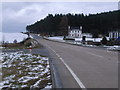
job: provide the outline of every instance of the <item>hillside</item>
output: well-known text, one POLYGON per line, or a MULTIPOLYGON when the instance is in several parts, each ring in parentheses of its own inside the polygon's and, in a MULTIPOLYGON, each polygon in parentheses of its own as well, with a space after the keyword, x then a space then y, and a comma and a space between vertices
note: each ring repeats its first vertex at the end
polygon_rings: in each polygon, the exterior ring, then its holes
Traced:
POLYGON ((120 18, 119 20, 120 14, 120 10, 117 10, 115 11, 106 12, 102 13, 94 14, 84 15, 83 13, 81 14, 70 14, 70 13, 65 15, 61 14, 56 14, 53 16, 52 14, 48 14, 48 16, 41 20, 36 22, 35 23, 31 25, 27 25, 26 28, 27 31, 35 33, 41 33, 43 35, 67 35, 67 27, 70 26, 83 26, 83 32, 87 32, 91 33, 95 35, 100 34, 107 34, 109 30, 110 31, 111 31, 115 30, 120 29, 120 18))

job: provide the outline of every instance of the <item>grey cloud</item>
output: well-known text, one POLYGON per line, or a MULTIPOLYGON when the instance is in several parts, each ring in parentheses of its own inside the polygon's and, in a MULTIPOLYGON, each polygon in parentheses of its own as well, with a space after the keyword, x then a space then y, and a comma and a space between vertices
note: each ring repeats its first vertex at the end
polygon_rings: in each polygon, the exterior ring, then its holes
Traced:
POLYGON ((82 13, 86 14, 93 13, 103 12, 112 10, 116 10, 117 8, 118 7, 116 2, 106 2, 102 3, 96 2, 65 2, 67 3, 61 2, 56 2, 58 3, 54 2, 5 2, 7 3, 3 3, 2 13, 3 17, 3 24, 2 22, 3 27, 3 31, 6 32, 19 32, 25 30, 25 27, 26 25, 34 23, 36 21, 38 21, 43 18, 47 16, 49 13, 54 14, 61 13, 65 14, 70 13, 82 13))

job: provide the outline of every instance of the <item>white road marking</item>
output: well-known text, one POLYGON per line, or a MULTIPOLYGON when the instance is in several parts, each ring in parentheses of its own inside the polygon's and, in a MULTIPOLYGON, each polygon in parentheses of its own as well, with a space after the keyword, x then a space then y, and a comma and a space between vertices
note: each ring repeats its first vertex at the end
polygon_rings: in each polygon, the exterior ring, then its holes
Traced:
POLYGON ((74 72, 66 63, 60 56, 60 55, 55 52, 56 51, 51 48, 52 47, 46 46, 53 51, 63 63, 72 75, 78 84, 80 88, 84 88, 82 89, 86 90, 86 88, 81 81, 74 72))
POLYGON ((95 56, 102 58, 103 58, 103 56, 95 54, 90 52, 85 52, 88 54, 95 56))

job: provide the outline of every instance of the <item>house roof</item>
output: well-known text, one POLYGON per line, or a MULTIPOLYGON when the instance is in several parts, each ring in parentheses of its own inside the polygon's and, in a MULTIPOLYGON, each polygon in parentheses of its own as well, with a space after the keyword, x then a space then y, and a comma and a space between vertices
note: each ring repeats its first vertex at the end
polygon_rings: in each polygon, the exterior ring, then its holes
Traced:
POLYGON ((120 33, 120 31, 111 31, 108 33, 113 33, 117 32, 120 33))
POLYGON ((81 28, 80 27, 70 27, 69 30, 72 31, 72 30, 76 30, 83 31, 79 29, 81 28))
POLYGON ((70 27, 70 29, 81 29, 78 27, 70 27))

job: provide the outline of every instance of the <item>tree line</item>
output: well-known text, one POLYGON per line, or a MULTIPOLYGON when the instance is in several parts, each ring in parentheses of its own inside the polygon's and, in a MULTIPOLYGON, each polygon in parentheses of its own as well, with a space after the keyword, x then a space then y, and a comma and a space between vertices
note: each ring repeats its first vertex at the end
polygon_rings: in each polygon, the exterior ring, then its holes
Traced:
POLYGON ((120 28, 120 10, 114 10, 116 11, 112 11, 100 13, 94 14, 84 15, 83 13, 81 14, 70 14, 72 13, 64 14, 54 14, 56 15, 49 14, 43 19, 34 23, 35 24, 28 25, 26 26, 26 30, 29 32, 35 33, 39 33, 43 35, 67 35, 68 30, 68 26, 78 27, 81 26, 83 27, 83 32, 86 33, 90 33, 94 35, 95 36, 99 34, 105 35, 106 34, 110 31, 119 30, 120 28))

